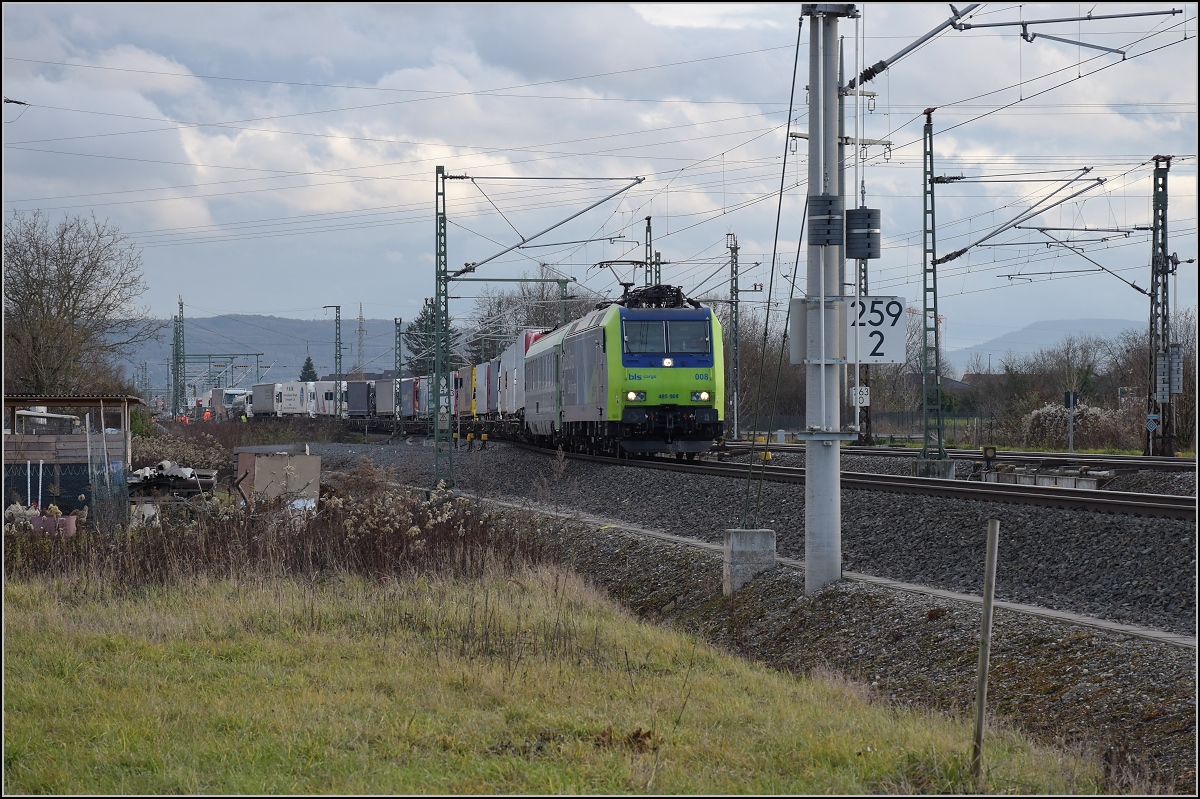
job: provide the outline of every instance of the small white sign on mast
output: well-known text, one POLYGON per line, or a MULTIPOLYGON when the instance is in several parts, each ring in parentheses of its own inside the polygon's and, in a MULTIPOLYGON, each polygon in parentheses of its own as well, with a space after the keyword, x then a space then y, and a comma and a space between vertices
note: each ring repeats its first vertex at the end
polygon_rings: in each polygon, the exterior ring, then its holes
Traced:
POLYGON ((899 364, 905 362, 907 354, 907 337, 906 310, 904 298, 896 296, 850 298, 847 300, 846 325, 847 361, 868 364, 899 364))

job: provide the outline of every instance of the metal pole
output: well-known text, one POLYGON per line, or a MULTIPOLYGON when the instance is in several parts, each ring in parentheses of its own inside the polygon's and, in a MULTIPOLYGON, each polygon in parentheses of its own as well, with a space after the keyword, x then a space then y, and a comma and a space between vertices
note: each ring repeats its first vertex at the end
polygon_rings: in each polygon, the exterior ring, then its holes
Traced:
POLYGON ((342 390, 342 350, 341 335, 340 312, 340 305, 336 305, 335 318, 335 416, 338 420, 342 418, 343 403, 342 390))
POLYGON ((449 284, 445 182, 448 177, 443 166, 437 166, 435 197, 435 290, 434 309, 435 325, 434 380, 431 394, 432 414, 434 422, 434 482, 435 486, 444 480, 449 486, 453 485, 453 459, 451 443, 452 429, 451 424, 453 396, 449 363, 449 314, 448 310, 449 284))
POLYGON ((805 5, 803 13, 813 19, 810 29, 809 162, 809 211, 807 265, 807 295, 820 301, 807 315, 806 380, 807 427, 805 502, 805 591, 811 594, 841 578, 840 403, 839 391, 841 366, 837 349, 838 315, 826 297, 827 286, 838 293, 843 250, 841 236, 821 235, 812 223, 827 231, 842 223, 838 192, 838 72, 837 25, 839 16, 857 16, 854 5, 805 5))
POLYGON ((976 780, 980 779, 982 770, 982 745, 990 654, 990 643, 1000 522, 996 518, 988 521, 987 546, 985 565, 985 581, 983 601, 983 614, 977 675, 977 687, 974 741, 972 755, 972 774, 976 780))
POLYGON ((732 394, 733 435, 736 441, 739 437, 738 416, 739 412, 740 356, 738 256, 739 248, 737 242, 736 233, 727 233, 727 246, 730 250, 731 266, 731 279, 730 290, 731 306, 732 366, 731 372, 732 394))
POLYGON ((923 441, 920 458, 924 460, 947 460, 944 445, 944 420, 940 377, 940 335, 938 314, 936 269, 938 261, 935 256, 936 242, 935 203, 933 165, 933 137, 932 114, 935 108, 927 108, 925 112, 923 169, 923 286, 922 341, 921 349, 923 441))
POLYGON ((110 459, 107 447, 107 437, 105 425, 103 401, 100 401, 100 430, 102 449, 104 456, 104 468, 106 489, 111 490, 110 459))
POLYGON ((645 242, 645 266, 644 279, 646 287, 652 285, 652 245, 651 222, 651 216, 645 218, 646 223, 645 242))
POLYGON ((397 380, 402 379, 402 366, 403 362, 402 355, 402 318, 394 317, 395 329, 395 376, 397 380))

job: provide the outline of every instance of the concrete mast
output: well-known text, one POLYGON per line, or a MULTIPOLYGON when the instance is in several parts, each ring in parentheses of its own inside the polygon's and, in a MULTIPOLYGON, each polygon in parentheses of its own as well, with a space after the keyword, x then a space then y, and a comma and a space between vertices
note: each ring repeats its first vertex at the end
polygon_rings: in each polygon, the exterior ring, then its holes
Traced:
POLYGON ((806 346, 805 351, 806 386, 805 593, 813 593, 841 578, 840 440, 847 437, 841 430, 841 376, 845 363, 844 353, 838 352, 839 332, 838 299, 841 289, 845 226, 839 174, 838 18, 859 16, 854 4, 804 4, 801 13, 810 18, 810 49, 808 167, 809 194, 808 215, 806 346))

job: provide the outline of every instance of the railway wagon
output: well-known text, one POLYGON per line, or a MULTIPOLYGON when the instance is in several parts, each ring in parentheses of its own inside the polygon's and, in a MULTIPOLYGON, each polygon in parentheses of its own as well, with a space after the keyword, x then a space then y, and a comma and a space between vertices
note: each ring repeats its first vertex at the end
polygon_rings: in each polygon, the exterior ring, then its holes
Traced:
POLYGON ((498 357, 489 361, 489 384, 487 409, 489 418, 496 419, 499 415, 499 382, 500 358, 498 357))
POLYGON ((473 370, 470 366, 453 372, 453 401, 451 405, 454 418, 467 419, 473 416, 472 410, 473 396, 472 380, 473 370))
POLYGON ((525 358, 525 431, 541 443, 600 453, 671 453, 689 457, 708 449, 723 433, 724 372, 721 325, 710 309, 683 299, 681 291, 666 292, 667 287, 651 287, 659 293, 630 296, 628 305, 612 303, 538 339, 530 345, 525 358))
POLYGON ((471 414, 474 419, 493 419, 498 406, 497 388, 498 358, 475 366, 472 373, 473 395, 471 414))
POLYGON ((516 419, 519 411, 525 408, 525 358, 531 344, 546 333, 543 329, 525 329, 520 332, 515 341, 502 352, 499 361, 497 408, 500 419, 516 419))

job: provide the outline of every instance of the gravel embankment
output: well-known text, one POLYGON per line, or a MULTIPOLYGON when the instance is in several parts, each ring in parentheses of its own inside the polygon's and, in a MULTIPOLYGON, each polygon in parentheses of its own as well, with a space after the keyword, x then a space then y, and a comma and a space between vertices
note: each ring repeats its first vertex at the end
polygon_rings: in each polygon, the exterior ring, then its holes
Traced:
MULTIPOLYGON (((982 588, 987 522, 993 518, 1001 520, 996 598, 1090 615, 1114 621, 1195 635, 1196 629, 1196 528, 1191 522, 847 489, 841 493, 843 570, 980 595, 982 588)), ((739 527, 748 508, 753 525, 775 529, 779 556, 804 559, 804 486, 773 483, 753 484, 723 478, 565 460, 561 465, 553 458, 494 443, 486 451, 455 453, 454 464, 458 487, 486 495, 557 501, 580 511, 718 544, 723 542, 723 529, 739 527)), ((313 450, 349 462, 366 453, 379 465, 393 465, 415 486, 432 482, 432 451, 415 440, 412 444, 344 446, 313 450)), ((893 458, 846 456, 846 469, 877 472, 895 464, 893 458)))
MULTIPOLYGON (((827 667, 870 685, 880 700, 968 713, 973 702, 980 615, 978 606, 848 582, 805 597, 802 571, 780 567, 754 580, 732 601, 722 599, 720 555, 577 521, 573 532, 555 537, 558 554, 645 618, 673 622, 729 649, 781 668, 803 671, 827 667)), ((1196 532, 1194 523, 848 490, 842 494, 843 569, 974 594, 981 593, 987 519, 1001 520, 997 598, 1195 635, 1196 532)), ((1169 791, 1196 793, 1196 651, 999 610, 995 617, 988 718, 1004 719, 1048 742, 1080 746, 1104 758, 1112 792, 1146 789, 1127 778, 1137 772, 1169 791)), ((744 507, 758 508, 757 525, 776 529, 779 555, 803 559, 803 487, 767 483, 751 486, 722 478, 564 461, 494 443, 485 451, 455 453, 455 477, 461 490, 553 508, 566 520, 581 513, 720 544, 725 528, 738 527, 744 507)), ((417 441, 392 445, 318 445, 326 469, 350 466, 361 456, 394 469, 402 481, 423 486, 432 482, 433 451, 417 441)), ((890 458, 872 468, 846 458, 846 469, 882 472, 890 458)))

